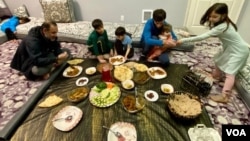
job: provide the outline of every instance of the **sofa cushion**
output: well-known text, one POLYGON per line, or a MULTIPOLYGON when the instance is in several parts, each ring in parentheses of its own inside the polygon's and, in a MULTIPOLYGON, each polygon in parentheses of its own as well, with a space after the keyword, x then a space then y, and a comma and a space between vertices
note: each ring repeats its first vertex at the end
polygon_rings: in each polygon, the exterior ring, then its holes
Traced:
POLYGON ((21 5, 21 6, 15 9, 14 10, 13 16, 14 15, 18 17, 29 17, 29 15, 25 5, 21 5))
POLYGON ((39 0, 42 7, 44 13, 44 17, 45 21, 52 21, 60 23, 75 22, 75 17, 73 9, 73 0, 39 0))
POLYGON ((12 14, 9 9, 7 5, 4 0, 0 0, 0 17, 1 21, 4 19, 8 18, 12 16, 12 14))

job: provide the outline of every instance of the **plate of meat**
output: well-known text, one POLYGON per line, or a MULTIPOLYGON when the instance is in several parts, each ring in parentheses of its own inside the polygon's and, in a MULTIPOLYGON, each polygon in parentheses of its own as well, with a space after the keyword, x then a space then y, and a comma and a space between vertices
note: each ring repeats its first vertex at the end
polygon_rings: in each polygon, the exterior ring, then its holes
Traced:
POLYGON ((166 77, 167 77, 167 73, 163 68, 159 67, 152 67, 148 69, 147 72, 150 77, 154 79, 162 79, 166 77))
POLYGON ((126 61, 124 57, 120 55, 119 55, 109 58, 109 63, 113 65, 118 65, 122 64, 126 61))

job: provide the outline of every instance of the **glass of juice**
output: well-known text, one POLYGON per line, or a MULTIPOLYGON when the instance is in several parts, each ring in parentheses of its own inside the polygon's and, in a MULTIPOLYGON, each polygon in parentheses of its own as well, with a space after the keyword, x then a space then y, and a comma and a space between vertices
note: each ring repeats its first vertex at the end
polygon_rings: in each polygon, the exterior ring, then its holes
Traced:
POLYGON ((111 70, 110 69, 109 64, 105 64, 102 69, 102 79, 101 77, 102 81, 108 82, 112 82, 111 70))

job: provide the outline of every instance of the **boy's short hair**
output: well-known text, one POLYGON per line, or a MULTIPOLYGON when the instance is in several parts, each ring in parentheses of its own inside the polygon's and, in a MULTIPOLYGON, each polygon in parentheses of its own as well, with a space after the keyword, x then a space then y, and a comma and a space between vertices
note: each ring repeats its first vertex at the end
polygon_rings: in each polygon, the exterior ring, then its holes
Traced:
POLYGON ((153 16, 154 21, 160 22, 166 19, 166 12, 162 9, 156 9, 155 11, 154 9, 153 16))
POLYGON ((103 27, 103 23, 101 19, 94 19, 92 22, 92 27, 95 29, 99 29, 97 28, 103 27))
POLYGON ((126 34, 126 32, 125 28, 120 26, 121 27, 118 27, 115 31, 115 35, 117 36, 121 36, 126 34))

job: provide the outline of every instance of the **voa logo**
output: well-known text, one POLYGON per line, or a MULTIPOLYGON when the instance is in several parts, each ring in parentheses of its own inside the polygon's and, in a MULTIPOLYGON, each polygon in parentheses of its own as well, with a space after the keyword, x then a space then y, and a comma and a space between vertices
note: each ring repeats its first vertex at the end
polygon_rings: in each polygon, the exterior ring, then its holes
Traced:
POLYGON ((244 129, 226 129, 226 132, 228 136, 246 136, 246 133, 244 129))

